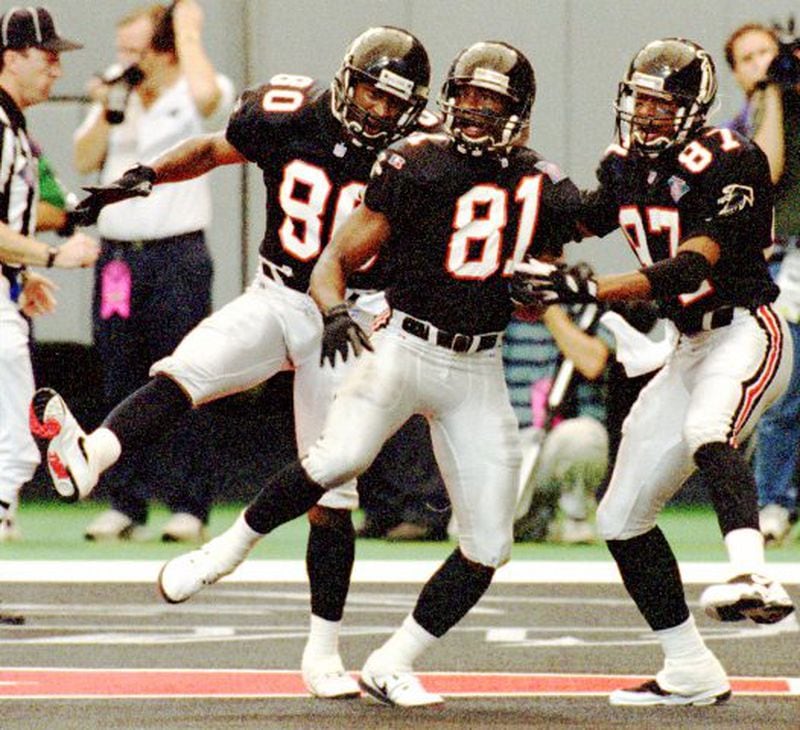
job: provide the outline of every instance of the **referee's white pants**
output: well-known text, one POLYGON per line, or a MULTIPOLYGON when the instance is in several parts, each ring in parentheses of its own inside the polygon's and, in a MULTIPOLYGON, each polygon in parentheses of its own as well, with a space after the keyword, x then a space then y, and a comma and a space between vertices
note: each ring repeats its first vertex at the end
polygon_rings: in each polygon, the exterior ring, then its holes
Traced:
POLYGON ((0 290, 0 500, 10 503, 16 502, 20 487, 32 478, 40 460, 39 451, 31 434, 29 424, 29 408, 35 387, 29 349, 29 326, 5 293, 0 290))

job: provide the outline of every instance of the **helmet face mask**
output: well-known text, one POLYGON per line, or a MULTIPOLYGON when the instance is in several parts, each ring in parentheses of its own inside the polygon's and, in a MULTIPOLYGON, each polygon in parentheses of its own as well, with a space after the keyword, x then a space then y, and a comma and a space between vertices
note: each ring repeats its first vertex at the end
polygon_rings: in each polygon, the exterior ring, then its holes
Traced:
POLYGON ((439 96, 438 103, 444 115, 444 129, 455 142, 458 151, 475 156, 487 153, 504 153, 520 139, 527 130, 535 93, 535 79, 533 69, 527 59, 513 47, 499 42, 481 42, 464 49, 453 62, 439 96))
POLYGON ((683 143, 705 123, 715 97, 717 84, 713 61, 701 47, 691 41, 671 38, 651 43, 638 52, 631 63, 625 78, 620 84, 615 107, 617 119, 616 125, 619 144, 634 153, 651 158, 657 157, 666 150, 683 143))
POLYGON ((427 103, 430 69, 427 53, 419 41, 406 31, 389 27, 376 27, 365 31, 352 42, 332 83, 331 108, 334 115, 342 124, 354 143, 368 149, 379 149, 410 132, 427 103), (364 98, 385 98, 388 113, 379 116, 363 106, 364 98), (366 84, 374 90, 373 94, 356 93, 360 84, 366 84))

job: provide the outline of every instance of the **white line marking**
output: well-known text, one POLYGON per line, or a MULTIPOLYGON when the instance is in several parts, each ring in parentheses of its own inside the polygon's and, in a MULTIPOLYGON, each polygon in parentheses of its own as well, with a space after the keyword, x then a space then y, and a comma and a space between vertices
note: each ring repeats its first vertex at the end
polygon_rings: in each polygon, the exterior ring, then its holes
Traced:
MULTIPOLYGON (((0 562, 0 582, 32 583, 154 583, 164 561, 105 560, 91 561, 14 560, 0 562)), ((494 582, 500 584, 584 583, 621 584, 617 566, 611 561, 513 561, 498 570, 494 582)), ((439 561, 357 561, 354 567, 352 583, 416 583, 425 581, 441 566, 439 561)), ((307 583, 305 561, 267 560, 251 560, 241 565, 234 574, 222 580, 229 583, 307 583)), ((732 576, 730 568, 726 562, 684 562, 679 566, 685 584, 723 582, 732 576)), ((784 584, 800 584, 800 567, 795 563, 774 563, 769 565, 768 574, 784 584)))

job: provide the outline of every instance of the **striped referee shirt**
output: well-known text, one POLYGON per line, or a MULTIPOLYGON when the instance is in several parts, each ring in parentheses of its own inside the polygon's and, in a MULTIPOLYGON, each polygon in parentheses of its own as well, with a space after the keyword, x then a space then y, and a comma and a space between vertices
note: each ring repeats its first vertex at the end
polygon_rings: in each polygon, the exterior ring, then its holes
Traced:
MULTIPOLYGON (((26 121, 19 107, 6 91, 0 87, 0 220, 5 223, 13 230, 27 236, 32 234, 36 227, 36 208, 39 196, 38 185, 38 162, 26 130, 26 121)), ((18 293, 18 276, 23 267, 8 262, 0 261, 1 273, 10 280, 12 300, 18 293)))

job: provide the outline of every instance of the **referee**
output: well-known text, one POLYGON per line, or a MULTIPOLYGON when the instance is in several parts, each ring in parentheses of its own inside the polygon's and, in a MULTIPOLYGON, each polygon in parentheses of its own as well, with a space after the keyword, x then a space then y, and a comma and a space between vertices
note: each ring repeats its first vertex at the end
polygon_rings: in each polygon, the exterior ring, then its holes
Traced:
POLYGON ((31 237, 36 228, 36 212, 38 200, 38 162, 33 151, 22 110, 47 99, 53 84, 61 75, 60 52, 82 47, 61 37, 49 12, 41 8, 15 8, 0 17, 0 271, 0 452, 0 542, 20 536, 14 521, 21 486, 32 478, 40 457, 28 428, 28 406, 34 391, 34 380, 28 345, 29 327, 26 318, 54 311, 54 285, 48 278, 28 270, 26 266, 73 268, 93 265, 98 255, 97 242, 82 233, 75 234, 59 247, 52 247, 31 237))

